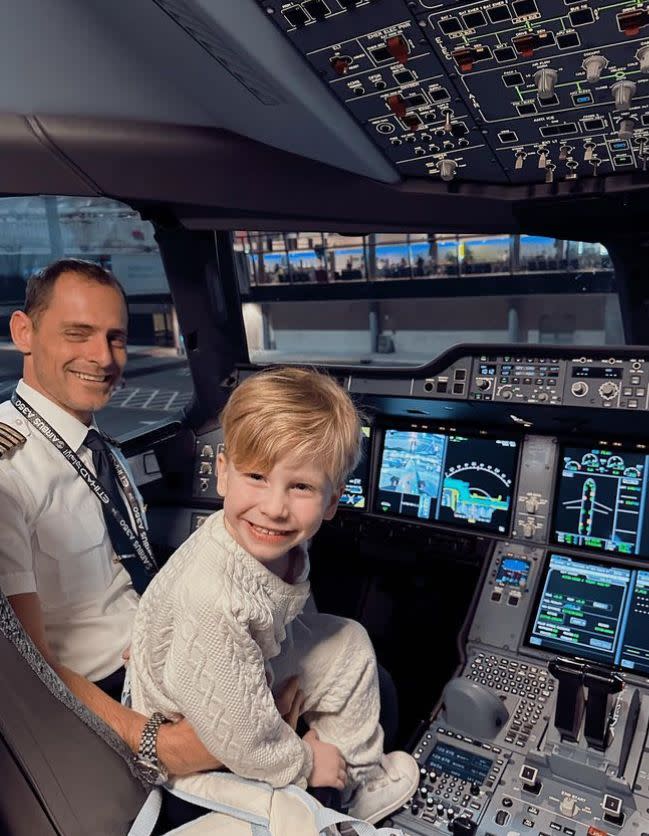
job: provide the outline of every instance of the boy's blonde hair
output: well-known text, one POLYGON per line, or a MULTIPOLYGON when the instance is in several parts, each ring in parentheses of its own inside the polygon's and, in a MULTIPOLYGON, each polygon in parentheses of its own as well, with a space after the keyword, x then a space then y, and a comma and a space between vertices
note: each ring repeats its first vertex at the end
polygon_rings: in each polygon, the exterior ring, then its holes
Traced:
POLYGON ((348 394, 329 376, 312 370, 295 367, 274 367, 249 377, 234 391, 221 414, 220 419, 224 434, 225 453, 238 470, 252 468, 268 473, 280 458, 288 456, 301 460, 321 463, 334 488, 341 486, 360 458, 361 419, 348 394))

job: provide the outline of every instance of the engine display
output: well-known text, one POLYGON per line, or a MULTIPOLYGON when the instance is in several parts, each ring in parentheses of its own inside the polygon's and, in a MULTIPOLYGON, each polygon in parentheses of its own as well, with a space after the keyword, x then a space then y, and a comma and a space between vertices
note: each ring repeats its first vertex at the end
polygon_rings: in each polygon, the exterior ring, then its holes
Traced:
POLYGON ((570 546, 583 547, 626 555, 646 554, 649 547, 644 516, 647 470, 647 456, 641 453, 601 448, 587 448, 565 447, 563 453, 555 509, 554 536, 555 542, 570 546))

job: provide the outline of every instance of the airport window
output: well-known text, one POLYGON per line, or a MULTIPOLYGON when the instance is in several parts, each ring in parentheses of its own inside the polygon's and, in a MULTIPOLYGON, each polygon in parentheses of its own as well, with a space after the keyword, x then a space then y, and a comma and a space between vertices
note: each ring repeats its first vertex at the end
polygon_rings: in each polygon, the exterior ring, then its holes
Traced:
POLYGON ((112 271, 124 286, 129 302, 129 358, 122 388, 115 392, 110 403, 98 416, 98 424, 115 438, 174 416, 190 401, 193 391, 174 308, 151 224, 144 222, 134 210, 123 204, 107 199, 54 196, 0 198, 0 401, 8 397, 21 373, 22 358, 13 348, 9 334, 9 319, 12 311, 23 306, 26 279, 37 270, 61 257, 74 257, 93 261, 112 271))
POLYGON ((504 342, 599 345, 624 343, 620 311, 611 261, 603 245, 527 235, 433 235, 425 233, 343 236, 337 233, 286 233, 237 232, 234 249, 246 257, 244 315, 251 359, 262 362, 302 359, 315 362, 397 364, 421 365, 452 345, 462 342, 504 342), (282 267, 272 271, 259 267, 270 254, 282 267), (283 285, 269 292, 263 285, 283 285))
POLYGON ((569 241, 528 235, 514 236, 504 235, 496 236, 412 234, 372 234, 364 236, 345 236, 325 232, 285 233, 237 232, 234 237, 235 250, 243 257, 246 284, 250 286, 273 284, 315 284, 362 281, 444 278, 471 276, 521 276, 543 273, 611 272, 612 266, 606 250, 601 244, 569 241))

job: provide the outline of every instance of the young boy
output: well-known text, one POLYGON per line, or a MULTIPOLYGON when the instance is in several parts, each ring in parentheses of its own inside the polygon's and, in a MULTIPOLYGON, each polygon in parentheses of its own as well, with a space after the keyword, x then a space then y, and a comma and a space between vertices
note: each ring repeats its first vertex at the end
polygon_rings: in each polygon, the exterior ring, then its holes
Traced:
MULTIPOLYGON (((412 757, 402 751, 384 755, 375 653, 364 629, 353 620, 303 610, 309 596, 307 545, 325 519, 333 518, 347 476, 358 462, 361 436, 360 418, 347 394, 330 377, 300 368, 275 368, 249 378, 234 391, 221 416, 226 451, 217 456, 218 488, 225 508, 210 517, 173 555, 143 595, 135 621, 130 660, 133 708, 146 713, 180 714, 188 719, 207 748, 234 773, 279 787, 290 784, 344 788, 351 815, 374 823, 404 804, 416 789, 420 770, 412 757), (310 729, 302 739, 278 712, 271 690, 297 674, 304 700, 301 715, 310 729)), ((173 786, 188 793, 210 794, 208 775, 176 779, 173 786)))

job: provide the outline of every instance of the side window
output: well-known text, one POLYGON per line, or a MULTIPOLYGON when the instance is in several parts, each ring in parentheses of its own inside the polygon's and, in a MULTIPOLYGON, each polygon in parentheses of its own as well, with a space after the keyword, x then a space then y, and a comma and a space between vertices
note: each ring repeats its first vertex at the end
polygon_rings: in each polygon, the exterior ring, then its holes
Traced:
POLYGON ((9 325, 11 312, 24 304, 26 282, 30 275, 58 258, 71 257, 93 261, 113 272, 125 289, 129 305, 129 356, 122 387, 115 392, 109 404, 98 416, 99 425, 115 438, 172 417, 190 401, 193 391, 176 316, 152 226, 128 206, 112 200, 55 196, 0 198, 0 400, 7 399, 21 375, 22 359, 11 343, 9 325))

